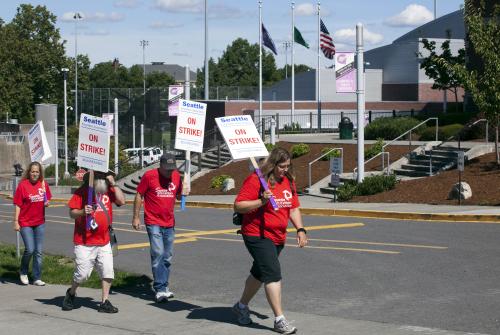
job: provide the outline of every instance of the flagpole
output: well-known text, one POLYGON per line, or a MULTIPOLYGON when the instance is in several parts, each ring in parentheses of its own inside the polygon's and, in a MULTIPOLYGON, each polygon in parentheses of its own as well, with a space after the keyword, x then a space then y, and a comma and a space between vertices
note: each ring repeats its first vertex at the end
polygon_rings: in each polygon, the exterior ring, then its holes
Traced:
POLYGON ((317 12, 318 16, 317 23, 318 31, 318 35, 317 58, 318 56, 317 63, 317 88, 316 92, 317 96, 317 106, 318 110, 317 115, 317 127, 320 132, 321 128, 321 85, 320 81, 321 75, 320 70, 321 72, 321 65, 320 46, 321 42, 320 29, 320 1, 318 1, 317 6, 317 12))
MULTIPOLYGON (((262 99, 262 12, 262 2, 263 1, 259 0, 259 126, 259 133, 262 132, 262 99)), ((264 141, 264 133, 262 133, 261 136, 264 141)))
POLYGON ((294 45, 295 33, 294 16, 294 12, 295 2, 293 1, 291 2, 292 18, 292 33, 291 54, 291 106, 291 123, 293 124, 294 120, 295 100, 295 93, 294 62, 294 45))

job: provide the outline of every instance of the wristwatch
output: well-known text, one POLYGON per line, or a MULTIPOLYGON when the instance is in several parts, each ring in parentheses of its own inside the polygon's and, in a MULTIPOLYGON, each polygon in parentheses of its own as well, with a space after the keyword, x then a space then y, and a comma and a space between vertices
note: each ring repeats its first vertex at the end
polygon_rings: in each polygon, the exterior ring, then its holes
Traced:
POLYGON ((304 232, 306 235, 307 233, 306 229, 302 227, 303 228, 298 228, 297 230, 297 234, 300 232, 304 232))

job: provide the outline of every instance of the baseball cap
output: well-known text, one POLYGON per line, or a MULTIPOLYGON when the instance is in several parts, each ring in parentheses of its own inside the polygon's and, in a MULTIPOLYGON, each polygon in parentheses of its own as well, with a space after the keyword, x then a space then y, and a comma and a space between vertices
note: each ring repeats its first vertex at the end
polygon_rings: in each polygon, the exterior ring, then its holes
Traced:
POLYGON ((164 153, 160 158, 160 167, 168 170, 172 170, 177 169, 176 160, 175 155, 171 153, 164 153))

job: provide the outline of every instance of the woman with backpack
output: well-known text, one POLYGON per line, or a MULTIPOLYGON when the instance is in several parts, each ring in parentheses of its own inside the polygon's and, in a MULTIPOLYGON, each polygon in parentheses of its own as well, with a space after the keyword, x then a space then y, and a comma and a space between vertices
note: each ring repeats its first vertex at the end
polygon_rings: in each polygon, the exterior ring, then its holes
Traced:
POLYGON ((286 239, 286 231, 289 219, 297 230, 297 243, 300 248, 304 247, 307 243, 306 231, 303 226, 291 163, 291 154, 283 148, 274 148, 261 167, 262 174, 267 182, 269 189, 265 192, 260 184, 259 178, 256 173, 252 173, 245 180, 234 203, 235 212, 243 214, 241 232, 246 247, 253 259, 253 265, 247 278, 242 296, 232 309, 237 316, 237 320, 240 325, 249 325, 252 321, 249 314, 248 305, 263 283, 267 299, 275 315, 274 330, 283 334, 293 334, 298 330, 288 322, 284 316, 281 303, 281 270, 278 258, 284 246, 286 239), (279 209, 274 211, 273 206, 268 202, 272 195, 279 209))

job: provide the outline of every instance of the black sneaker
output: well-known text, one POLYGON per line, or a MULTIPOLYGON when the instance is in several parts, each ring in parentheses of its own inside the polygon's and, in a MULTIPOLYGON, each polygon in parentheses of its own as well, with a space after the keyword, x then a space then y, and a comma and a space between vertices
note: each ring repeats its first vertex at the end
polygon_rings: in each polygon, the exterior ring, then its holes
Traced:
POLYGON ((98 312, 107 313, 116 313, 120 310, 114 306, 113 306, 109 300, 105 300, 105 302, 100 304, 98 308, 98 312))
POLYGON ((70 288, 67 289, 65 297, 63 301, 62 310, 66 311, 70 311, 71 310, 74 308, 74 303, 75 295, 71 295, 70 292, 70 288))

